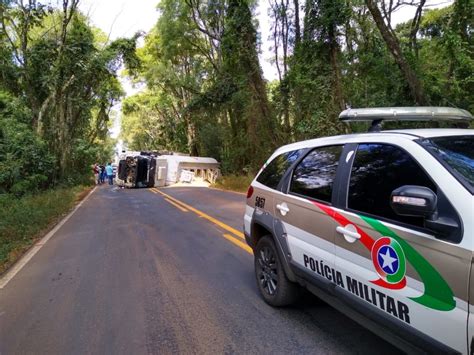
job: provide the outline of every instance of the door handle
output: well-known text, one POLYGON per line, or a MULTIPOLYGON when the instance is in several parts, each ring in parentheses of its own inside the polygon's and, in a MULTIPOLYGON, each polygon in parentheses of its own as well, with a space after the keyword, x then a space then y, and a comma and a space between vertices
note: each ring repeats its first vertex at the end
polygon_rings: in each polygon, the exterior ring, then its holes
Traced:
POLYGON ((277 204, 276 207, 279 211, 280 209, 281 214, 284 216, 290 211, 286 203, 281 203, 283 204, 277 204))
POLYGON ((362 237, 361 236, 356 230, 355 232, 355 227, 351 225, 346 226, 346 227, 350 226, 351 229, 346 228, 341 226, 338 226, 336 229, 337 232, 341 234, 350 242, 355 241, 355 240, 356 239, 360 239, 362 237), (348 237, 352 239, 354 240, 348 240, 348 237))

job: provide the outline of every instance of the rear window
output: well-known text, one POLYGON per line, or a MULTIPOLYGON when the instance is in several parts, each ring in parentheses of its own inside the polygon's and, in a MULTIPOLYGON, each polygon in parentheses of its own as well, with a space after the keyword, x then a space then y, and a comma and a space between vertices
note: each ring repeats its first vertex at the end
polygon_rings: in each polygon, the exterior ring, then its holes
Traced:
POLYGON ((258 177, 257 181, 262 184, 273 189, 276 189, 280 181, 285 173, 292 164, 294 162, 301 156, 302 150, 296 150, 281 154, 274 158, 264 169, 258 177))
POLYGON ((443 163, 473 194, 474 190, 474 136, 451 136, 449 137, 438 137, 424 140, 421 142, 423 146, 443 163))

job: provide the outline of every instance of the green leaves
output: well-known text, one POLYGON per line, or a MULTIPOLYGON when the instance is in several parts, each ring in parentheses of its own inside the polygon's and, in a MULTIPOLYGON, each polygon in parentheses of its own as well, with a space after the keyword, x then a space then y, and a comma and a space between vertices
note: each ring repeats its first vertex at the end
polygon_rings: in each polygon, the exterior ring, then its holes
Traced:
POLYGON ((2 137, 0 157, 0 193, 11 192, 18 194, 48 187, 59 180, 69 182, 81 180, 84 175, 90 175, 90 164, 100 160, 109 160, 113 152, 113 144, 108 135, 111 108, 123 97, 124 92, 117 78, 117 73, 123 63, 130 74, 140 69, 140 61, 136 53, 136 42, 141 33, 129 39, 122 38, 107 44, 107 36, 89 25, 87 19, 77 11, 77 0, 69 0, 62 3, 62 8, 50 9, 35 2, 1 2, 0 8, 0 133, 2 137))
MULTIPOLYGON (((413 105, 414 99, 406 76, 395 59, 363 0, 319 0, 274 2, 273 25, 277 61, 280 65, 281 82, 275 81, 269 89, 262 76, 259 60, 253 1, 229 0, 160 0, 158 7, 161 16, 152 31, 145 36, 145 46, 136 52, 141 61, 134 73, 134 79, 147 85, 146 91, 124 101, 123 136, 129 147, 137 150, 152 149, 176 150, 194 154, 209 155, 221 160, 224 171, 239 172, 256 170, 276 146, 298 140, 348 132, 348 127, 340 124, 336 117, 346 104, 356 107, 413 105), (280 41, 285 40, 285 55, 280 41)), ((418 34, 414 38, 412 21, 398 25, 394 32, 409 71, 418 78, 430 103, 434 105, 452 105, 473 110, 473 73, 472 39, 468 29, 472 27, 472 19, 465 14, 472 13, 472 0, 457 0, 453 6, 423 12, 418 34)), ((353 130, 365 130, 365 127, 354 126, 353 130)))
POLYGON ((54 159, 49 153, 45 143, 40 139, 36 135, 26 123, 21 121, 27 121, 29 112, 24 105, 12 96, 0 91, 0 193, 12 193, 19 195, 36 191, 45 187, 54 174, 54 159))

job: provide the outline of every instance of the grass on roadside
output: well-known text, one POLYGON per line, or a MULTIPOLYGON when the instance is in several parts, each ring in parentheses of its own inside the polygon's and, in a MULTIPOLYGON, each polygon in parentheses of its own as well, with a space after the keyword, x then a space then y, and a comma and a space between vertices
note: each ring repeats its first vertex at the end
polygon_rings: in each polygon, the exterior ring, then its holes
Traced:
POLYGON ((0 275, 18 259, 22 254, 26 252, 31 245, 40 238, 74 206, 75 202, 83 198, 90 188, 82 186, 78 186, 73 188, 59 188, 43 192, 33 195, 17 198, 11 195, 0 195, 0 275))
POLYGON ((246 192, 254 177, 253 175, 226 175, 220 177, 215 184, 211 185, 212 187, 239 192, 245 193, 246 192))

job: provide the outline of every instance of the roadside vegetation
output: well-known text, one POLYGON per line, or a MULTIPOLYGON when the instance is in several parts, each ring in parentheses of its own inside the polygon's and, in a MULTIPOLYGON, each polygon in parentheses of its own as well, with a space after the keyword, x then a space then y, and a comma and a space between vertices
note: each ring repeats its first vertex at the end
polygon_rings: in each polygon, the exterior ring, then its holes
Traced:
POLYGON ((90 191, 90 187, 84 186, 76 186, 72 188, 68 187, 60 187, 42 192, 32 195, 25 195, 19 198, 8 194, 0 194, 0 274, 3 272, 21 256, 31 245, 45 234, 55 224, 81 199, 90 191))
POLYGON ((243 175, 229 174, 219 177, 215 183, 211 185, 211 187, 233 191, 238 192, 245 193, 250 185, 254 177, 253 175, 243 175))
POLYGON ((130 73, 140 65, 134 49, 137 37, 109 41, 106 34, 91 26, 85 16, 78 11, 78 0, 64 0, 56 3, 58 7, 51 7, 51 2, 10 0, 0 1, 0 272, 32 243, 39 234, 70 209, 84 184, 91 185, 92 163, 110 161, 115 142, 108 137, 111 109, 124 95, 116 74, 123 63, 130 73))

